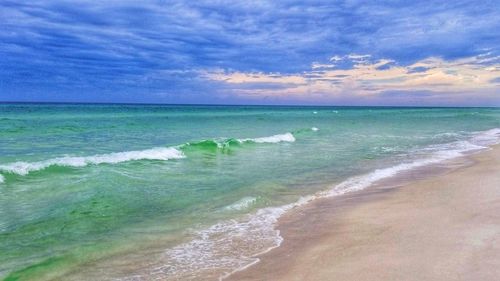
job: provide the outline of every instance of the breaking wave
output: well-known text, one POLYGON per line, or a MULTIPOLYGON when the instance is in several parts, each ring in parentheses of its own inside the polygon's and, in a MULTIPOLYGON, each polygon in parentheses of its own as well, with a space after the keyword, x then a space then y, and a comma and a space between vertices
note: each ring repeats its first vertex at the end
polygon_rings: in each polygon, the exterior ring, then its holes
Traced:
POLYGON ((256 202, 258 198, 254 197, 245 197, 241 199, 228 206, 224 207, 224 210, 233 211, 242 210, 246 209, 256 202))
POLYGON ((284 133, 286 134, 273 135, 273 136, 257 138, 242 139, 238 139, 238 141, 243 143, 247 142, 260 143, 270 143, 289 142, 293 142, 296 140, 293 134, 291 133, 284 133))
POLYGON ((121 152, 88 156, 70 156, 60 157, 42 161, 34 162, 16 162, 4 165, 0 165, 0 170, 4 172, 17 174, 20 175, 26 175, 32 172, 42 170, 52 166, 75 167, 82 167, 90 165, 109 164, 114 164, 128 161, 139 160, 164 160, 185 158, 184 154, 178 149, 171 147, 164 148, 154 148, 145 150, 121 152))
POLYGON ((254 138, 236 139, 238 138, 216 139, 212 139, 195 142, 188 142, 182 145, 178 146, 181 149, 197 148, 204 149, 221 149, 239 146, 243 144, 248 144, 253 143, 257 144, 268 143, 293 142, 296 140, 292 133, 285 133, 266 137, 254 138))

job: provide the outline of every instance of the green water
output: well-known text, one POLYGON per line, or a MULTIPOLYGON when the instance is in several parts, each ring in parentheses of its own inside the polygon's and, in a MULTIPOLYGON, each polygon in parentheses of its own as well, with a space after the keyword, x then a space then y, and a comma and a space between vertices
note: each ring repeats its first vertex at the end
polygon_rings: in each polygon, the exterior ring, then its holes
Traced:
MULTIPOLYGON (((430 156, 437 151, 456 150, 472 150, 495 143, 500 133, 500 110, 484 108, 357 108, 335 107, 179 106, 127 105, 0 104, 0 277, 9 280, 43 280, 62 276, 89 265, 141 253, 129 260, 140 260, 177 246, 196 238, 195 232, 230 219, 238 220, 263 208, 291 203, 306 195, 330 188, 334 184, 353 176, 430 156)), ((128 274, 104 262, 99 277, 106 280, 107 275, 126 279, 128 274)), ((157 276, 175 274, 174 270, 164 268, 157 276)), ((137 270, 149 272, 141 265, 137 270)))

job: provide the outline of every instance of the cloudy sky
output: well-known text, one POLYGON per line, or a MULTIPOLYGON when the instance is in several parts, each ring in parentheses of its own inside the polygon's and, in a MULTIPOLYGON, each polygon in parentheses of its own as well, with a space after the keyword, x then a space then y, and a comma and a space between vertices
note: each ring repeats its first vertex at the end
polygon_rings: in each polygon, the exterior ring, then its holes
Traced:
POLYGON ((399 105, 500 106, 500 2, 496 1, 239 1, 171 1, 167 0, 145 1, 20 1, 0 0, 0 101, 122 102, 159 103, 377 105, 399 105))

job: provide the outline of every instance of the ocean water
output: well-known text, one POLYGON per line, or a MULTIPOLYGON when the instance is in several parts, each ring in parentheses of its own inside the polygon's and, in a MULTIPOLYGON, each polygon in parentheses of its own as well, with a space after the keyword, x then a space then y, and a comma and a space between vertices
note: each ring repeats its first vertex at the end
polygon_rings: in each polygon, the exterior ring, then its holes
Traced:
POLYGON ((365 188, 377 181, 405 171, 485 149, 500 140, 500 110, 491 108, 404 108, 209 106, 42 104, 0 104, 0 278, 12 280, 163 280, 218 279, 257 261, 255 255, 278 246, 282 239, 274 225, 279 216, 289 209, 318 197, 331 196, 365 188))

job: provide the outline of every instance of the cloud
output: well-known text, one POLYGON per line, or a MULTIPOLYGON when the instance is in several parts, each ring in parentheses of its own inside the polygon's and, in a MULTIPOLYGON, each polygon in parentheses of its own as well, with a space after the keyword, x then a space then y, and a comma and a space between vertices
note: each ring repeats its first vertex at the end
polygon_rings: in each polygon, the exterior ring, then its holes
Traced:
POLYGON ((349 55, 341 59, 349 59, 355 64, 349 69, 318 69, 317 65, 313 65, 309 71, 293 74, 270 74, 259 72, 232 72, 216 71, 205 74, 206 79, 217 81, 230 85, 227 89, 239 96, 286 98, 292 97, 297 100, 307 101, 313 97, 326 102, 347 97, 362 99, 402 97, 407 97, 412 93, 421 99, 427 97, 432 98, 437 95, 465 93, 469 98, 480 93, 488 93, 493 99, 496 95, 498 77, 500 77, 500 59, 490 54, 481 54, 481 55, 452 60, 445 60, 441 58, 433 57, 427 58, 405 66, 395 65, 393 60, 383 59, 368 61, 369 55, 349 55), (268 88, 265 84, 261 87, 249 89, 244 87, 248 83, 271 83, 276 85, 268 88), (280 84, 289 86, 287 87, 276 87, 280 84), (406 93, 401 97, 400 93, 406 93))

